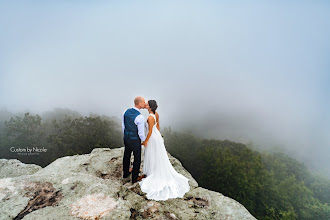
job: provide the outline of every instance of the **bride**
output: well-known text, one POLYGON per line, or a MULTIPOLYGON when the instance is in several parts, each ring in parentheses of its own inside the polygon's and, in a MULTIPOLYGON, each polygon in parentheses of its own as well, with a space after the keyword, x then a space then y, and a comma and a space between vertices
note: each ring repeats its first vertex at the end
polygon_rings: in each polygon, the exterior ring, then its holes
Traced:
POLYGON ((141 189, 146 195, 148 199, 157 200, 166 200, 172 198, 182 198, 186 192, 188 192, 190 188, 188 182, 189 179, 178 173, 172 166, 169 160, 162 136, 161 135, 159 125, 159 116, 156 110, 158 106, 155 100, 148 100, 149 107, 148 105, 149 116, 147 120, 148 124, 149 130, 146 140, 141 144, 145 146, 144 156, 143 171, 146 176, 141 182, 139 182, 141 189))

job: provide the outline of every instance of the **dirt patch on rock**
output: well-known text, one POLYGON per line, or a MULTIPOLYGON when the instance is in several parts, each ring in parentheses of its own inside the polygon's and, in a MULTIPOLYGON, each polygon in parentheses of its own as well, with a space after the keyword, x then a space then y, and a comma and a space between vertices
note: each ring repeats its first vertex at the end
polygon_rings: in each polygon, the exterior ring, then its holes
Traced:
POLYGON ((117 164, 119 165, 116 165, 115 169, 110 172, 111 171, 98 171, 96 172, 96 176, 103 179, 120 179, 122 177, 122 173, 123 165, 121 164, 117 164))
POLYGON ((28 202, 27 206, 13 219, 15 220, 19 220, 23 218, 30 213, 36 210, 43 208, 47 206, 53 206, 57 205, 60 200, 61 200, 63 196, 60 190, 56 190, 50 182, 32 182, 30 183, 23 188, 28 191, 24 196, 31 197, 31 198, 28 202))
POLYGON ((123 174, 122 175, 123 168, 123 164, 121 163, 119 164, 115 167, 115 171, 113 172, 112 176, 116 178, 121 178, 123 174))
POLYGON ((185 198, 186 201, 190 201, 193 202, 194 205, 198 207, 204 208, 209 206, 209 201, 207 199, 196 197, 189 197, 185 198))
POLYGON ((109 161, 109 163, 113 163, 114 161, 118 160, 118 157, 114 157, 110 159, 112 160, 109 161))

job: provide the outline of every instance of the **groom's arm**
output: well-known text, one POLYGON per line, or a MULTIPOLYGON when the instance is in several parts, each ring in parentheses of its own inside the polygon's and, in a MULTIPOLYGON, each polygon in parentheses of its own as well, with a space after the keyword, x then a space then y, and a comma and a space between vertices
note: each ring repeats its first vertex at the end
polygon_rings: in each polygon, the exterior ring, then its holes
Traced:
POLYGON ((124 117, 125 111, 122 115, 122 131, 124 135, 125 124, 124 123, 124 117))
POLYGON ((145 121, 143 116, 142 115, 138 115, 135 119, 135 121, 134 121, 138 128, 138 134, 142 142, 144 142, 146 138, 145 136, 144 129, 144 121, 145 121))

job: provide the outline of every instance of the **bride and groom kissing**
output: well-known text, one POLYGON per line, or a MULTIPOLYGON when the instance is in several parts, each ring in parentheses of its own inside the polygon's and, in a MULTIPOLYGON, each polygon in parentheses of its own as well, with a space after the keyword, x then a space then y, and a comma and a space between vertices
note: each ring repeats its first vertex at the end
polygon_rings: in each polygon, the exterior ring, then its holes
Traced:
POLYGON ((145 101, 143 97, 139 96, 134 99, 134 107, 126 110, 122 116, 122 126, 124 137, 124 144, 125 146, 123 160, 123 179, 125 182, 129 181, 130 175, 133 184, 139 182, 142 192, 146 193, 147 198, 158 201, 173 198, 182 198, 186 192, 188 192, 190 188, 188 183, 189 179, 180 174, 174 169, 169 160, 162 136, 160 132, 159 121, 159 115, 156 111, 157 107, 157 102, 154 100, 145 101), (139 176, 141 160, 141 149, 144 145, 143 175, 139 176), (149 115, 146 122, 140 111, 142 109, 148 109, 149 115), (133 169, 130 171, 130 162, 132 151, 134 156, 133 169), (145 136, 144 128, 147 127, 148 132, 145 136))

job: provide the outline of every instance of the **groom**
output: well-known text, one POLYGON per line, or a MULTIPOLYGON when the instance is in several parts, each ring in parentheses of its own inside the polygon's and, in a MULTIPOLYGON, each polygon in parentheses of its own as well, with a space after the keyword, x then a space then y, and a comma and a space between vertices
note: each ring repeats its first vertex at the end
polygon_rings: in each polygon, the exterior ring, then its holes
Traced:
POLYGON ((140 112, 140 109, 144 109, 148 106, 143 97, 138 96, 134 100, 135 107, 126 110, 122 117, 122 127, 124 135, 124 143, 125 147, 123 159, 123 179, 127 179, 131 174, 129 170, 131 154, 133 151, 134 158, 132 174, 132 182, 133 184, 143 178, 138 176, 140 170, 141 158, 141 143, 146 139, 144 131, 144 124, 145 120, 143 116, 140 112))

